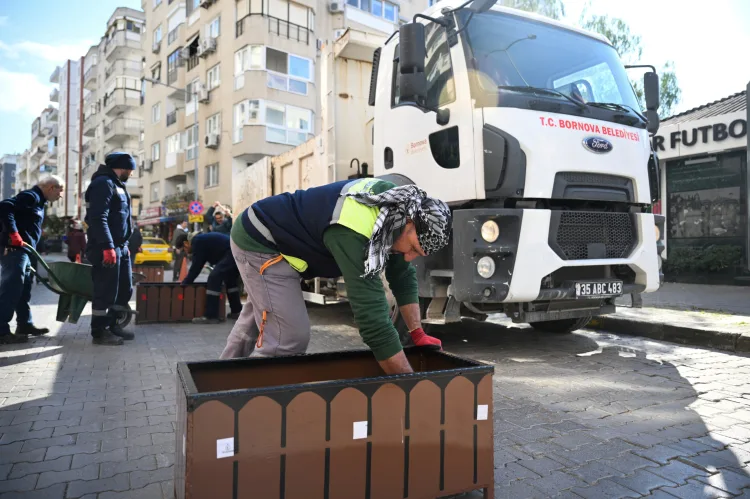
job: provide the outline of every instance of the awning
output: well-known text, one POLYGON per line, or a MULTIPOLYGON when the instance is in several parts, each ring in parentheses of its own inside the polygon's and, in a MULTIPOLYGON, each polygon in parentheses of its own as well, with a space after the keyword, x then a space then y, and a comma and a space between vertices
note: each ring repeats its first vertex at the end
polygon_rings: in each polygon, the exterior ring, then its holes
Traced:
POLYGON ((137 225, 140 227, 157 224, 161 222, 161 218, 159 217, 154 217, 156 218, 152 218, 140 220, 139 219, 137 225))

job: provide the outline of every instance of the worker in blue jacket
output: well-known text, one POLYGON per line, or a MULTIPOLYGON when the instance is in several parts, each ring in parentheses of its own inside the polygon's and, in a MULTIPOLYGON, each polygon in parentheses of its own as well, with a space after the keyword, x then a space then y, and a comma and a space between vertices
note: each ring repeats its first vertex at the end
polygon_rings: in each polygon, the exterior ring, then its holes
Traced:
POLYGON ((219 315, 220 297, 222 293, 222 285, 225 284, 231 312, 227 317, 234 319, 238 318, 242 308, 238 284, 239 272, 230 247, 230 235, 218 232, 209 232, 190 237, 184 244, 185 250, 193 256, 188 274, 182 283, 183 285, 192 284, 198 276, 206 263, 211 264, 213 268, 207 279, 207 291, 205 313, 203 317, 195 317, 192 322, 198 324, 216 324, 220 322, 219 315))
POLYGON ((0 202, 0 222, 2 226, 0 233, 0 345, 27 342, 29 334, 36 336, 50 332, 47 328, 38 328, 34 326, 29 303, 32 285, 31 267, 36 263, 31 261, 28 253, 22 249, 24 242, 35 248, 41 237, 45 206, 48 201, 53 202, 59 199, 64 189, 64 182, 60 177, 52 175, 42 179, 37 185, 10 198, 0 202), (17 325, 15 334, 11 334, 9 324, 15 312, 17 325))
POLYGON ((92 177, 92 181, 85 193, 85 200, 87 208, 86 221, 88 228, 87 258, 92 264, 93 293, 91 331, 94 344, 105 345, 121 345, 123 341, 133 339, 134 334, 121 328, 115 321, 117 311, 129 310, 128 303, 132 294, 132 274, 128 241, 133 231, 131 213, 131 199, 125 184, 136 168, 135 160, 130 154, 122 152, 112 152, 105 157, 105 164, 100 166, 92 177))

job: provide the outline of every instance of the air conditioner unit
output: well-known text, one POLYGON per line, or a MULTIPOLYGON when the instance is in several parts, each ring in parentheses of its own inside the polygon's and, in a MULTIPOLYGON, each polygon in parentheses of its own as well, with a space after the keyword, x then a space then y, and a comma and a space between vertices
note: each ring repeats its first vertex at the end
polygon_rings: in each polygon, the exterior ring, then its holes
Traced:
POLYGON ((328 4, 329 12, 332 13, 343 13, 344 11, 344 4, 342 0, 334 0, 336 1, 332 1, 328 4))
POLYGON ((210 5, 214 3, 215 0, 201 0, 200 5, 202 8, 206 8, 210 7, 210 5))
POLYGON ((153 160, 149 160, 144 162, 143 170, 146 171, 152 171, 153 167, 153 160))
POLYGON ((201 85, 197 92, 198 97, 198 101, 201 103, 208 103, 210 100, 210 95, 208 90, 205 86, 201 85))
POLYGON ((155 53, 155 54, 160 52, 161 42, 161 40, 157 41, 155 41, 152 46, 152 52, 155 53))
POLYGON ((216 51, 217 43, 215 38, 208 38, 201 41, 198 50, 198 57, 207 57, 211 53, 216 51))
POLYGON ((214 149, 218 148, 219 144, 220 138, 219 134, 214 133, 210 133, 205 136, 205 146, 208 148, 214 149))

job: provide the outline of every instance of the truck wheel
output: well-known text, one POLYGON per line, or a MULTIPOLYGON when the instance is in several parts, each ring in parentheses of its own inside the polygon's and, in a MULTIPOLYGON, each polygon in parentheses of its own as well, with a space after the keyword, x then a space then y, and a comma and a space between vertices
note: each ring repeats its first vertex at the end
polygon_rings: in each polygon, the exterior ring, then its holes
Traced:
POLYGON ((562 334, 571 333, 586 326, 591 319, 591 315, 587 317, 546 321, 534 322, 529 323, 531 327, 538 331, 552 333, 558 333, 562 334))

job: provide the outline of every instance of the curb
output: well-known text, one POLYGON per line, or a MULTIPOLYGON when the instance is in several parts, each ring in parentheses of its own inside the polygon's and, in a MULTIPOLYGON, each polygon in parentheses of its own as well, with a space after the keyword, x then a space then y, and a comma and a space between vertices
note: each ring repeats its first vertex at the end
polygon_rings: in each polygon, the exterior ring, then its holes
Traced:
POLYGON ((694 346, 703 346, 726 351, 737 352, 750 352, 750 337, 737 333, 732 333, 716 330, 692 328, 690 327, 633 320, 609 316, 600 316, 592 319, 587 327, 608 332, 630 335, 647 337, 652 339, 694 346))

